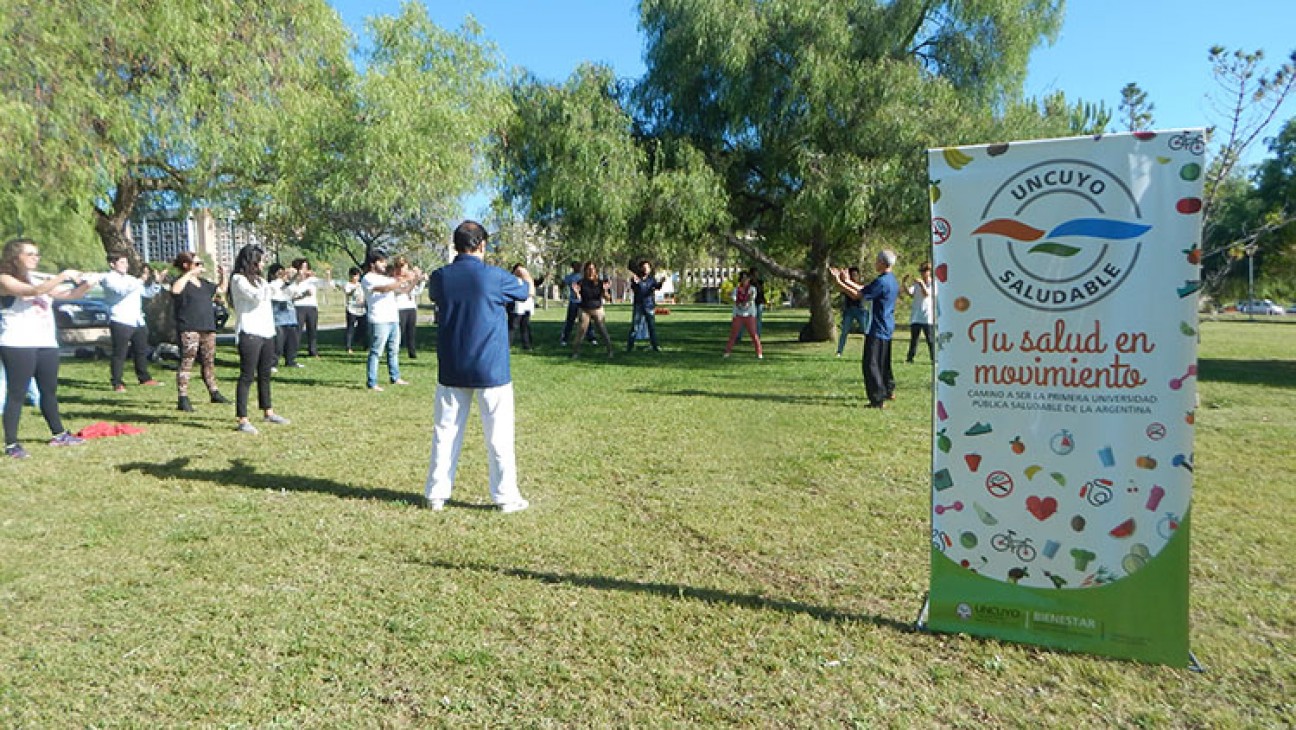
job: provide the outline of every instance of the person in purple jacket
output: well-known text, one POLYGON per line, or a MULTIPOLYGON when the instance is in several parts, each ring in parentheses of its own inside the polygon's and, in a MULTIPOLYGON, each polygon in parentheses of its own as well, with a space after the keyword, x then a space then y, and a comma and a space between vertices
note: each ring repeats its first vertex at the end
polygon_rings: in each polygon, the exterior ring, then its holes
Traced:
POLYGON ((488 234, 479 223, 469 220, 458 225, 452 239, 458 256, 448 265, 433 272, 428 281, 429 296, 438 306, 437 352, 438 372, 430 462, 425 488, 425 505, 432 510, 442 510, 450 498, 464 434, 473 398, 480 410, 489 463, 490 497, 503 513, 523 511, 530 505, 519 492, 514 447, 514 397, 510 373, 507 305, 534 296, 534 284, 528 272, 520 278, 483 262, 488 234))

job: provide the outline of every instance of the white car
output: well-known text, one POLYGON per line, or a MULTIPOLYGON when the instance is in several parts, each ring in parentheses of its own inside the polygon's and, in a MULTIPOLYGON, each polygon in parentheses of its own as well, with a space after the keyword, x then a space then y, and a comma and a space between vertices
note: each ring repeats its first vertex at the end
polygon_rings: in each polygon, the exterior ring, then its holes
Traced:
POLYGON ((1242 314, 1255 315, 1281 315, 1285 313, 1282 307, 1269 299, 1262 299, 1260 300, 1248 300, 1240 301, 1237 305, 1237 311, 1242 314))

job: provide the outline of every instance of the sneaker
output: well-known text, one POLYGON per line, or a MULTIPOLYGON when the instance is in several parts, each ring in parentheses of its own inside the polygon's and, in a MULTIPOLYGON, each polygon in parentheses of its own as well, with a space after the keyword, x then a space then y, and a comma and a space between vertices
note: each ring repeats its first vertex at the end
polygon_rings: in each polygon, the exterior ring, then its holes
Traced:
POLYGON ((128 389, 123 385, 117 385, 112 388, 115 393, 124 393, 128 389))
POLYGON ((50 440, 48 444, 55 447, 71 446, 82 445, 86 440, 77 436, 67 430, 50 440))
POLYGON ((18 459, 23 459, 28 458, 29 455, 21 445, 16 443, 5 446, 5 456, 18 459))
POLYGON ((186 396, 179 396, 178 399, 177 410, 185 412, 193 412, 194 410, 189 398, 186 396))
POLYGON ((273 365, 270 369, 271 374, 276 374, 279 372, 278 367, 274 366, 273 365))
POLYGON ((376 385, 371 385, 367 386, 369 390, 374 391, 380 392, 384 390, 381 386, 374 384, 376 385))
POLYGON ((731 353, 727 352, 723 353, 723 358, 725 358, 726 359, 731 357, 731 353))
POLYGON ((211 403, 216 404, 227 404, 230 402, 218 391, 213 391, 210 395, 211 403))
POLYGON ((276 414, 270 414, 263 417, 265 422, 280 425, 288 425, 292 422, 283 416, 276 414))
POLYGON ((404 386, 410 385, 410 383, 403 379, 398 379, 392 382, 393 385, 404 386))
POLYGON ((294 368, 305 368, 305 364, 295 362, 288 366, 294 368))
POLYGON ((259 433, 258 429, 249 422, 243 421, 238 424, 235 431, 248 434, 255 434, 259 433))
POLYGON ((529 507, 529 502, 523 498, 515 502, 506 503, 499 505, 500 512, 505 514, 519 512, 525 510, 529 507))
POLYGON ((163 385, 162 383, 154 379, 150 379, 140 383, 141 386, 152 387, 158 387, 163 385))
POLYGON ((424 507, 432 511, 444 511, 447 500, 425 498, 424 503, 424 507))

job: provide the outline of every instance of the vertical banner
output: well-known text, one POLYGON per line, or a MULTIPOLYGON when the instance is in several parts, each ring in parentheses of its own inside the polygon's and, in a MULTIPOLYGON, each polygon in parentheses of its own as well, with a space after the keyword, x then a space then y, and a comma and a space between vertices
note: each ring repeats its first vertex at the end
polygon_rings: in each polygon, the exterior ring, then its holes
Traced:
POLYGON ((1155 663, 1188 664, 1189 507, 1191 498, 1204 134, 1193 129, 929 150, 938 342, 933 428, 932 543, 928 628, 1155 663))

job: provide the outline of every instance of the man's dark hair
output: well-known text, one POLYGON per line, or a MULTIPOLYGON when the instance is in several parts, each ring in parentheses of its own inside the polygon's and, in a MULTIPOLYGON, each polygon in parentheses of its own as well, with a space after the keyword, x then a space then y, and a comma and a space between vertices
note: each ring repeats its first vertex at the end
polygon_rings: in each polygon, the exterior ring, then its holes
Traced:
POLYGON ((465 253, 477 251, 484 246, 489 237, 485 229, 480 223, 470 220, 464 220, 455 230, 453 234, 453 242, 455 250, 460 253, 465 253))
POLYGON ((388 257, 386 251, 382 249, 374 249, 367 254, 363 267, 365 271, 371 270, 373 264, 378 261, 385 261, 388 257))
POLYGON ((299 270, 309 262, 306 258, 296 258, 291 261, 291 268, 299 270))

